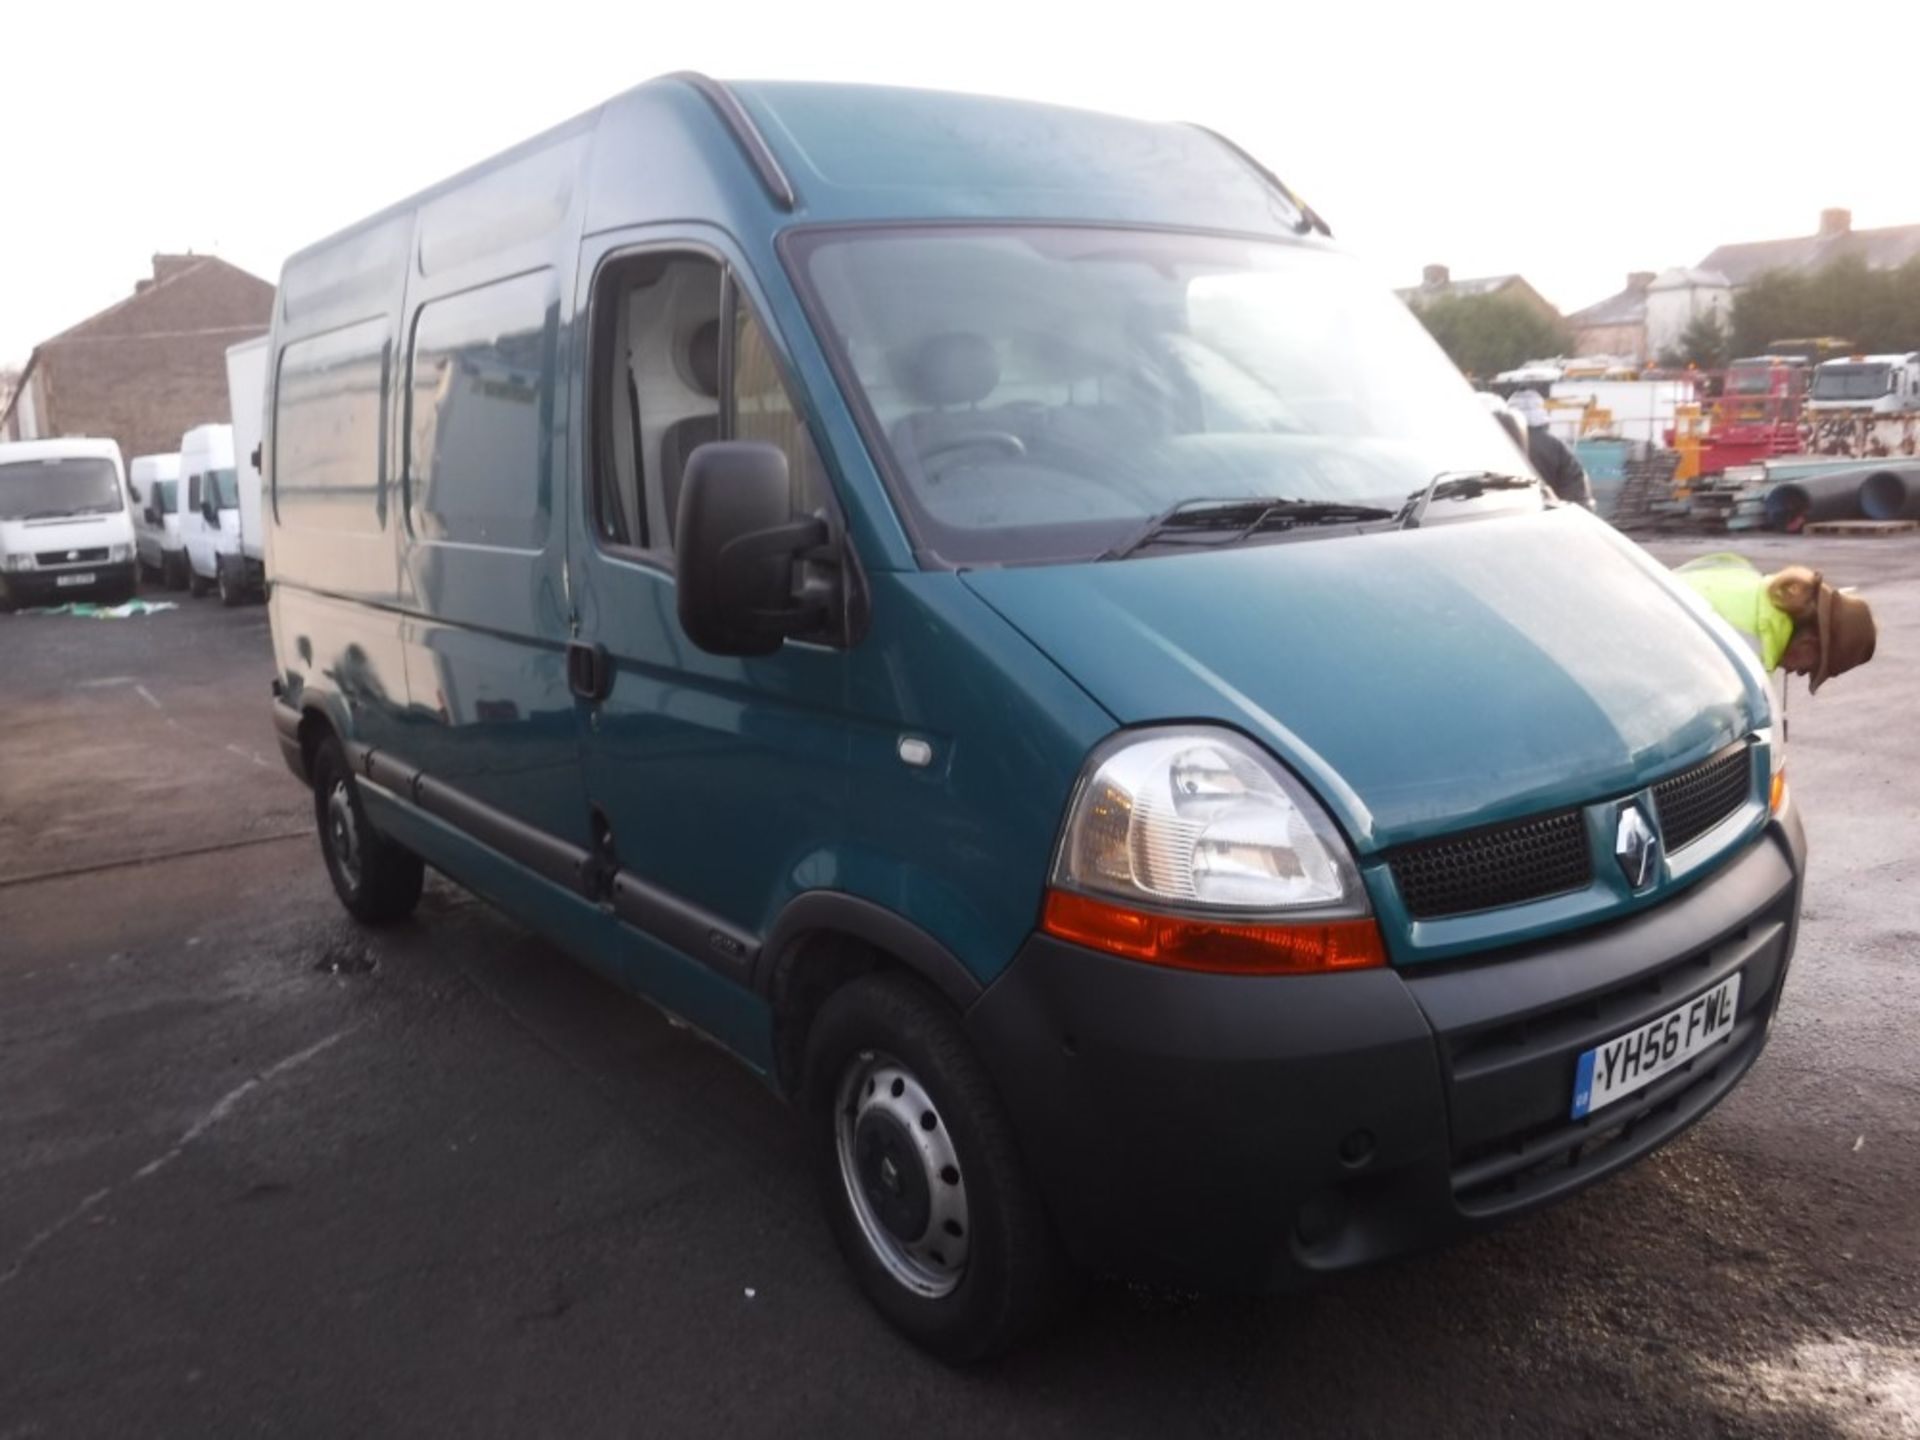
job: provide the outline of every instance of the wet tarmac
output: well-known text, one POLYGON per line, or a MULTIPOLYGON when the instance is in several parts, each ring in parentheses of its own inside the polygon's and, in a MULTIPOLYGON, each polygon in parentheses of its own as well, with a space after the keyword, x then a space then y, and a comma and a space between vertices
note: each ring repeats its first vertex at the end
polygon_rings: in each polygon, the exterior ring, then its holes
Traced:
MULTIPOLYGON (((0 615, 0 1438, 82 1434, 363 1433, 849 1435, 1738 1435, 1894 1437, 1920 1435, 1920 678, 1920 540, 1746 543, 1760 560, 1806 558, 1870 597, 1882 622, 1881 657, 1813 699, 1794 693, 1791 779, 1813 846, 1802 940, 1771 1046, 1742 1087, 1689 1135, 1615 1180, 1485 1238, 1278 1301, 1204 1301, 1097 1286, 1068 1326, 1033 1349, 992 1366, 955 1373, 910 1350, 858 1298, 817 1215, 788 1113, 734 1063, 438 878, 412 924, 378 935, 356 929, 335 904, 316 853, 308 798, 279 762, 265 706, 270 664, 264 610, 185 600, 176 611, 125 622, 0 615)), ((1666 560, 1725 544, 1657 544, 1666 560)))

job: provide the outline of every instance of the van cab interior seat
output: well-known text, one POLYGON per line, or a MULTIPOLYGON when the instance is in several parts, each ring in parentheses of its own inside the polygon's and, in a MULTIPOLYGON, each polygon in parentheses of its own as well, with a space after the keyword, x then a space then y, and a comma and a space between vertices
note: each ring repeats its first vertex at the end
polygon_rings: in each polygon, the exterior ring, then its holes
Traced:
POLYGON ((913 412, 896 421, 891 435, 897 455, 921 465, 930 457, 964 448, 977 438, 984 453, 991 437, 1011 435, 1025 443, 1023 431, 1031 420, 1029 411, 977 408, 999 387, 1000 363, 991 341, 971 332, 948 332, 930 336, 894 358, 893 370, 900 389, 915 403, 929 408, 913 412))
POLYGON ((690 333, 683 356, 685 377, 694 389, 717 402, 713 413, 686 417, 669 426, 661 436, 661 472, 666 521, 671 540, 686 464, 694 448, 720 439, 720 419, 717 406, 720 394, 720 324, 715 318, 697 325, 690 333))

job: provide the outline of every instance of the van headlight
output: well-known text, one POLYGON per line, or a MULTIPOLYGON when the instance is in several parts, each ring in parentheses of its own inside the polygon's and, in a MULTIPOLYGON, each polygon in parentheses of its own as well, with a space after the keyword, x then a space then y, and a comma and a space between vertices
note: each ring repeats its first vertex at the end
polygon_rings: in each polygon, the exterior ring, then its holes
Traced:
POLYGON ((1386 958, 1351 851, 1329 816, 1299 782, 1260 748, 1232 731, 1207 726, 1129 732, 1096 750, 1075 790, 1056 856, 1042 926, 1051 934, 1132 958, 1193 969, 1258 973, 1301 973, 1382 965, 1386 958))
POLYGON ((33 556, 28 552, 6 553, 0 560, 0 568, 9 571, 24 571, 34 568, 33 556))
POLYGON ((124 563, 132 558, 133 546, 127 543, 116 543, 109 546, 108 563, 124 563))

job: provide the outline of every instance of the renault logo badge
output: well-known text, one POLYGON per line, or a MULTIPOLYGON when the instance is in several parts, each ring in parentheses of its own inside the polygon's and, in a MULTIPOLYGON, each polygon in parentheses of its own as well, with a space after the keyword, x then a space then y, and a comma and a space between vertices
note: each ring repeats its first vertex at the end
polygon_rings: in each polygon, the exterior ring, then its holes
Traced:
POLYGON ((1632 890, 1638 892, 1651 884, 1657 873, 1660 843, 1652 827, 1637 804, 1629 804, 1622 808, 1616 831, 1615 856, 1632 890))

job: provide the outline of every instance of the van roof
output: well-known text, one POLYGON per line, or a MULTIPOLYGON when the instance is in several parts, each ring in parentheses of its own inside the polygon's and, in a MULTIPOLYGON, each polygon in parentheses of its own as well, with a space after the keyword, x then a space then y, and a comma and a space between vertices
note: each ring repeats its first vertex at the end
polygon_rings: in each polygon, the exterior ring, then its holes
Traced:
POLYGON ((177 452, 162 454, 158 453, 134 457, 130 463, 130 472, 136 478, 177 478, 181 464, 181 455, 177 452))
POLYGON ((123 464, 118 443, 110 439, 79 437, 0 443, 0 464, 39 459, 77 457, 110 458, 118 468, 123 464))
POLYGON ((1884 354, 1860 354, 1835 357, 1820 363, 1816 368, 1823 369, 1865 364, 1888 365, 1897 365, 1920 361, 1920 352, 1884 354))
POLYGON ((679 73, 652 80, 294 254, 282 275, 283 303, 295 308, 301 294, 324 309, 337 285, 411 247, 428 269, 435 224, 448 264, 497 238, 524 238, 541 217, 570 214, 582 176, 592 176, 585 232, 654 220, 731 218, 757 228, 867 221, 1004 219, 1153 225, 1279 236, 1326 229, 1271 173, 1225 139, 1196 126, 1151 122, 1019 100, 878 86, 784 82, 722 83, 679 73), (424 214, 418 237, 398 221, 418 210, 424 214))
POLYGON ((207 423, 192 428, 183 433, 181 440, 181 454, 191 449, 218 449, 223 445, 230 449, 232 444, 232 425, 223 423, 207 423))

